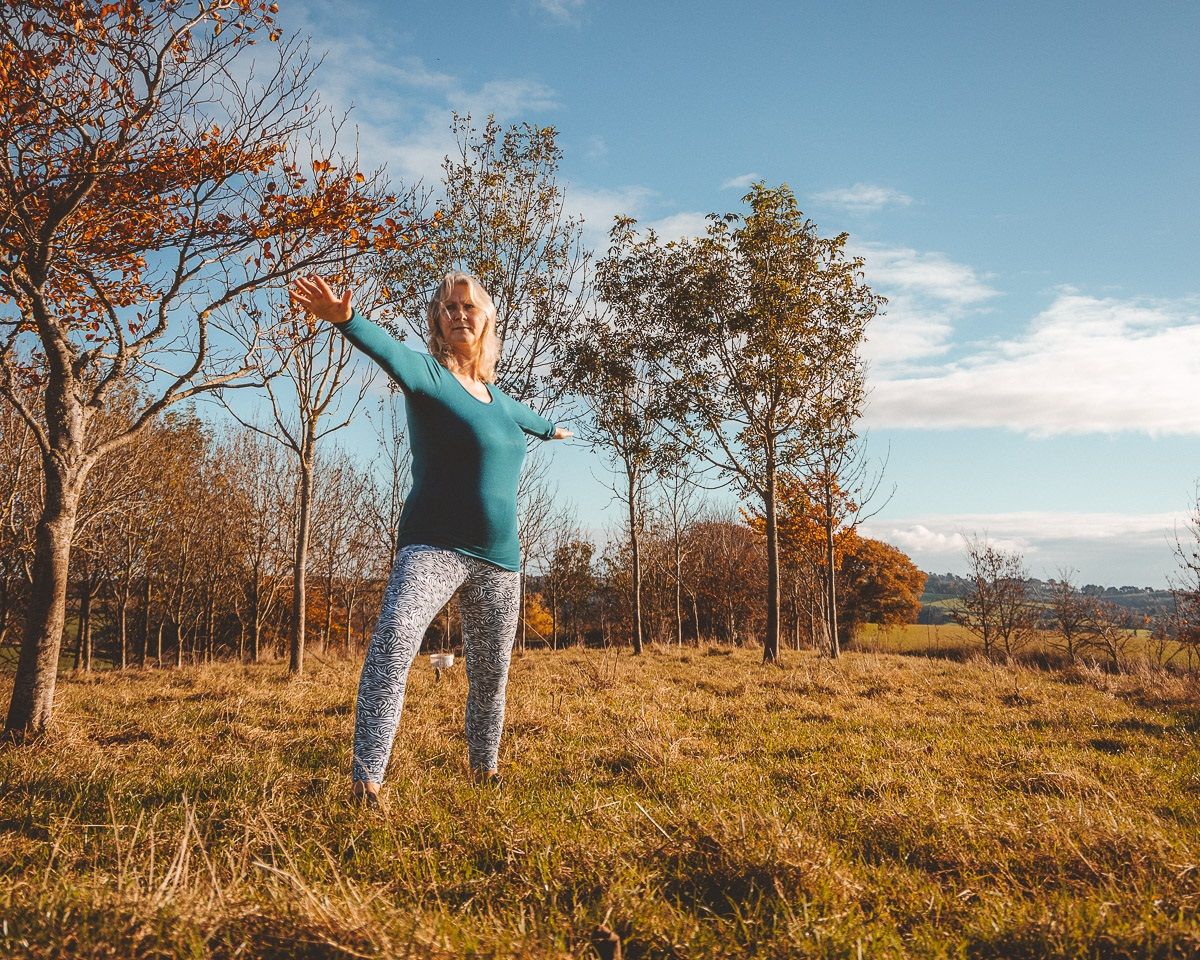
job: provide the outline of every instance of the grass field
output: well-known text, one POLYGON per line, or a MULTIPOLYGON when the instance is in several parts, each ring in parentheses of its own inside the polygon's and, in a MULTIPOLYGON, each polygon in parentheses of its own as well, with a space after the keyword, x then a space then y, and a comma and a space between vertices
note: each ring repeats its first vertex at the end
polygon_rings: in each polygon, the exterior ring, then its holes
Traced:
POLYGON ((514 660, 500 791, 468 784, 461 721, 466 679, 457 666, 436 683, 425 659, 414 668, 382 813, 351 808, 344 802, 357 663, 316 661, 303 681, 288 681, 280 665, 214 667, 63 679, 53 739, 33 747, 0 749, 0 957, 593 957, 590 936, 603 923, 622 937, 626 957, 1180 957, 1200 955, 1200 709, 1195 679, 1161 674, 1053 673, 979 663, 852 652, 836 663, 788 652, 783 669, 760 665, 758 650, 629 654, 579 650, 521 655, 514 660))
MULTIPOLYGON (((873 624, 866 624, 859 628, 854 647, 884 653, 901 653, 957 659, 964 659, 978 655, 982 649, 980 639, 964 627, 954 624, 929 625, 913 624, 883 627, 873 624)), ((1160 643, 1152 639, 1148 630, 1131 630, 1124 654, 1130 665, 1141 659, 1178 668, 1195 668, 1197 650, 1171 641, 1160 643)), ((1066 665, 1061 649, 1061 640, 1056 634, 1042 631, 1020 650, 1020 657, 1066 665)), ((1092 646, 1081 653, 1080 661, 1105 665, 1110 657, 1102 650, 1092 646)))

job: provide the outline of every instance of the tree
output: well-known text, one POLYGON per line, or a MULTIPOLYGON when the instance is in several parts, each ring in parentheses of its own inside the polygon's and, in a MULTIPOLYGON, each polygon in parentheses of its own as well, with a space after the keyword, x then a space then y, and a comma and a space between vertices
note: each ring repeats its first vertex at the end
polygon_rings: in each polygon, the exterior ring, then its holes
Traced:
MULTIPOLYGON (((835 482, 832 488, 820 477, 804 476, 786 470, 777 479, 777 531, 781 579, 785 580, 792 596, 796 640, 802 632, 806 632, 810 643, 835 656, 836 638, 830 634, 831 624, 836 625, 838 617, 829 615, 827 605, 837 594, 829 589, 829 571, 840 569, 847 548, 858 538, 852 526, 842 522, 857 505, 846 502, 835 482)), ((765 539, 766 517, 760 509, 743 511, 751 528, 765 539)))
POLYGON ((693 455, 738 485, 742 494, 762 504, 767 555, 765 662, 779 657, 780 588, 776 498, 779 474, 802 463, 814 445, 813 425, 833 403, 844 405, 847 418, 856 412, 856 396, 831 394, 823 371, 842 364, 859 349, 866 323, 875 315, 881 301, 862 280, 862 260, 845 256, 846 234, 824 239, 798 209, 788 186, 769 188, 758 182, 744 198, 751 212, 710 217, 705 237, 662 245, 652 231, 639 236, 631 219, 618 220, 612 231, 610 255, 598 269, 611 277, 606 298, 617 290, 623 308, 644 318, 655 377, 656 413, 693 455))
POLYGON ((1193 651, 1200 647, 1200 481, 1194 490, 1187 520, 1182 533, 1176 529, 1173 550, 1176 561, 1176 571, 1169 581, 1176 609, 1170 619, 1170 630, 1179 642, 1193 651))
POLYGON ((425 306, 431 292, 451 270, 464 270, 478 277, 497 308, 496 333, 504 347, 497 368, 497 384, 508 394, 542 412, 552 407, 567 385, 555 375, 567 331, 573 329, 584 315, 590 296, 590 254, 581 244, 581 220, 565 214, 563 190, 556 180, 562 155, 554 128, 522 124, 504 128, 490 115, 478 131, 469 116, 453 115, 452 126, 457 153, 444 159, 443 197, 428 225, 427 242, 415 255, 392 256, 382 272, 385 285, 418 341, 426 341, 425 306))
MULTIPOLYGON (((319 441, 348 426, 373 380, 370 374, 352 382, 348 376, 354 357, 352 344, 328 323, 306 336, 299 336, 292 350, 281 344, 278 354, 284 359, 277 367, 269 357, 260 357, 260 372, 269 402, 272 426, 262 432, 276 440, 295 458, 294 541, 292 588, 292 610, 289 643, 289 672, 294 675, 303 674, 307 616, 307 576, 313 509, 315 473, 319 441)), ((242 419, 227 402, 226 407, 246 428, 260 430, 253 421, 242 419)), ((294 333, 284 332, 285 341, 294 333)))
POLYGON ((44 731, 50 721, 63 622, 70 548, 84 485, 93 466, 127 444, 170 404, 253 380, 254 364, 225 337, 231 315, 251 305, 254 290, 341 262, 348 246, 382 251, 399 242, 394 201, 381 178, 338 167, 315 140, 311 182, 301 167, 300 150, 317 119, 308 85, 314 68, 304 44, 281 39, 272 4, 219 0, 196 7, 134 0, 103 4, 89 0, 10 0, 0 15, 0 138, 5 154, 0 186, 0 395, 17 409, 36 437, 42 460, 44 485, 24 638, 5 730, 17 740, 44 731), (106 433, 95 422, 114 390, 133 381, 144 385, 140 403, 127 424, 106 433), (250 81, 234 82, 255 37, 279 41, 273 64, 261 53, 250 81))
POLYGON ((1037 612, 1030 600, 1028 592, 1028 576, 1021 554, 1004 550, 976 537, 967 543, 967 556, 970 586, 960 605, 951 615, 953 620, 980 638, 985 656, 991 657, 1000 649, 1008 659, 1031 639, 1037 619, 1037 612))
POLYGON ((233 479, 233 492, 225 511, 236 519, 235 535, 240 561, 240 594, 238 609, 243 628, 248 628, 248 649, 245 654, 251 662, 258 662, 262 654, 264 628, 275 608, 290 548, 291 524, 283 519, 293 517, 291 502, 295 485, 290 476, 293 467, 280 446, 274 440, 254 431, 242 428, 227 439, 220 457, 230 468, 233 479))
POLYGON ((1076 584, 1076 572, 1071 569, 1060 569, 1058 578, 1050 581, 1049 601, 1047 607, 1048 620, 1059 641, 1050 641, 1052 646, 1058 646, 1071 665, 1077 663, 1079 655, 1095 642, 1094 627, 1097 621, 1097 602, 1095 598, 1080 592, 1076 584))
POLYGON ((661 459, 661 429, 650 411, 649 381, 641 343, 640 319, 634 303, 623 302, 624 286, 611 268, 599 273, 598 290, 610 308, 602 314, 589 314, 571 340, 568 378, 573 392, 586 400, 588 412, 581 425, 581 437, 609 457, 620 477, 613 491, 625 507, 631 564, 630 571, 631 642, 635 656, 643 650, 641 533, 644 525, 644 508, 647 482, 652 478, 657 461, 661 459))
POLYGON ((662 520, 670 539, 671 573, 673 592, 676 641, 680 647, 683 643, 683 600, 684 585, 683 566, 692 546, 687 536, 688 529, 698 516, 702 506, 698 493, 698 474, 694 459, 678 449, 671 449, 659 465, 656 477, 658 492, 656 513, 662 520))
POLYGON ((541 643, 545 643, 552 635, 554 624, 552 615, 545 605, 542 594, 536 593, 526 593, 523 608, 523 620, 525 627, 535 635, 541 643))
POLYGON ((914 623, 920 610, 920 598, 926 578, 907 555, 887 543, 853 534, 849 539, 839 570, 843 587, 840 599, 841 606, 839 624, 846 639, 851 638, 859 625, 872 622, 884 626, 914 623))

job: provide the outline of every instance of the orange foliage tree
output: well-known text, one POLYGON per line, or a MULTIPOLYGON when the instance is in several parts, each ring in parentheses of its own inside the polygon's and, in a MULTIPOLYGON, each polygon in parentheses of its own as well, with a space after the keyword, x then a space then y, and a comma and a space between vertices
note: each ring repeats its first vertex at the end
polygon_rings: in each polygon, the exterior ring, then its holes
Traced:
MULTIPOLYGON (((825 478, 784 473, 778 477, 777 520, 781 566, 790 587, 798 633, 802 607, 810 610, 809 629, 815 641, 817 617, 822 625, 822 644, 830 654, 862 623, 898 624, 915 621, 925 576, 904 553, 887 544, 860 536, 852 523, 858 504, 825 478), (831 595, 835 598, 837 618, 830 618, 825 608, 831 595), (838 644, 829 634, 831 622, 836 624, 838 644), (829 590, 831 576, 841 585, 838 591, 829 590)), ((743 511, 748 524, 762 536, 767 524, 761 512, 743 511)))
POLYGON ((256 306, 255 290, 284 286, 295 273, 335 273, 358 255, 383 253, 409 242, 407 218, 379 174, 365 175, 321 146, 310 84, 313 68, 305 43, 280 36, 275 4, 230 0, 185 5, 177 0, 100 3, 83 0, 6 0, 0 18, 0 137, 6 157, 0 172, 0 393, 28 425, 40 449, 45 497, 37 528, 32 590, 6 732, 16 740, 41 732, 50 721, 63 624, 70 547, 82 490, 93 465, 135 438, 166 407, 192 396, 254 382, 255 354, 264 344, 228 334, 248 314, 264 332, 277 322, 256 306), (140 384, 140 405, 120 429, 102 430, 98 414, 121 385, 140 384), (275 44, 254 55, 250 49, 261 39, 275 44))
MULTIPOLYGON (((819 612, 822 624, 828 623, 825 608, 829 594, 826 584, 831 568, 835 577, 849 544, 858 537, 852 527, 844 526, 842 521, 853 512, 854 504, 848 502, 835 491, 831 511, 827 506, 826 491, 809 479, 787 471, 778 475, 776 485, 776 527, 779 545, 780 564, 789 583, 794 615, 799 619, 802 605, 819 612)), ((751 527, 762 536, 766 536, 767 520, 763 511, 747 510, 744 515, 751 527)), ((834 648, 831 637, 825 637, 825 646, 832 652, 834 648)), ((815 616, 810 618, 810 632, 815 632, 815 616)))
POLYGON ((864 623, 874 623, 885 626, 915 623, 920 610, 920 599, 927 577, 904 552, 884 542, 859 536, 855 533, 850 536, 840 565, 839 626, 845 638, 850 638, 858 626, 864 623))

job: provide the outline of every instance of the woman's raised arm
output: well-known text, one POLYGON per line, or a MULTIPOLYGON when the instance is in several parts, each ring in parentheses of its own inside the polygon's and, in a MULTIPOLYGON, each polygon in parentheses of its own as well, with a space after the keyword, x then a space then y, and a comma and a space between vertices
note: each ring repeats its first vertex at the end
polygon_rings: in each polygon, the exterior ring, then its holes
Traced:
POLYGON ((310 314, 335 326, 357 347, 370 357, 398 384, 408 392, 435 393, 441 388, 437 367, 438 363, 432 356, 414 351, 392 337, 388 332, 354 310, 352 306, 352 291, 348 289, 339 297, 324 279, 315 274, 295 279, 288 291, 292 298, 310 314))

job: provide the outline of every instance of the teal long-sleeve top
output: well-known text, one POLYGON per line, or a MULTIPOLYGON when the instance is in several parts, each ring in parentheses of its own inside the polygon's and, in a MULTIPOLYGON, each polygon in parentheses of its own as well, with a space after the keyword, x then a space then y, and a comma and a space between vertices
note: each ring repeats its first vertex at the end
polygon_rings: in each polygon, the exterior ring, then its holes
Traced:
POLYGON ((489 383, 490 404, 474 397, 456 377, 431 355, 410 349, 355 310, 348 322, 337 326, 347 339, 375 361, 404 392, 411 450, 413 483, 401 514, 397 546, 422 544, 450 549, 512 571, 520 570, 520 551, 517 529, 517 489, 526 449, 525 434, 545 440, 552 439, 556 425, 489 383))

